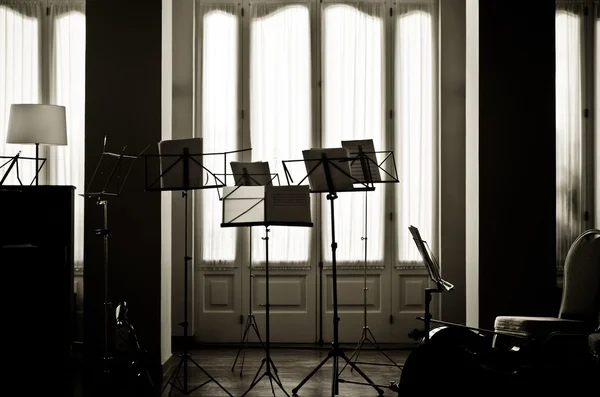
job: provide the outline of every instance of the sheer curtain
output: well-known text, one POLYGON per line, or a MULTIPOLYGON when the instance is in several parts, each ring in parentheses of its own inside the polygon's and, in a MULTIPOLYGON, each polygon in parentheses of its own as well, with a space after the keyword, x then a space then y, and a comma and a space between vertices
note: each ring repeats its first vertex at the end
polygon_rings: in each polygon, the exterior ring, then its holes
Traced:
MULTIPOLYGON (((373 139, 376 151, 385 149, 385 36, 384 21, 386 9, 384 3, 360 3, 349 4, 323 3, 322 21, 323 111, 323 127, 322 148, 341 147, 341 140, 373 139)), ((340 193, 334 209, 336 239, 338 246, 344 248, 335 253, 338 263, 362 263, 365 258, 363 238, 367 227, 367 261, 380 263, 383 259, 384 235, 384 184, 376 185, 376 191, 366 193, 340 193), (368 205, 365 212, 365 198, 368 205)), ((322 232, 323 257, 326 262, 332 261, 331 249, 325 249, 332 244, 330 203, 323 193, 322 198, 323 217, 322 232)))
MULTIPOLYGON (((40 183, 54 185, 72 185, 76 187, 74 215, 74 258, 76 267, 83 265, 83 223, 84 199, 78 196, 84 189, 84 137, 85 79, 85 1, 75 0, 31 1, 0 1, 0 155, 11 156, 21 150, 22 156, 35 157, 35 148, 31 145, 4 144, 10 106, 13 103, 48 103, 66 106, 68 146, 54 147, 40 147, 40 156, 48 158, 40 174, 40 183), (47 22, 48 29, 42 29, 43 21, 47 22)), ((29 184, 34 176, 34 166, 24 161, 19 164, 19 174, 22 184, 29 184)), ((19 184, 12 170, 6 184, 19 184)))
MULTIPOLYGON (((385 7, 384 3, 357 3, 353 4, 324 4, 321 23, 323 27, 322 58, 324 82, 323 89, 323 134, 322 147, 341 147, 341 140, 372 139, 376 150, 385 150, 385 52, 384 27, 385 7)), ((367 193, 341 193, 334 204, 336 240, 339 246, 344 248, 335 253, 338 263, 362 263, 365 258, 365 247, 361 237, 367 237, 367 262, 379 262, 383 261, 384 233, 384 184, 376 186, 375 191, 367 193)), ((323 211, 322 235, 324 248, 332 244, 331 227, 331 204, 323 193, 321 198, 323 211)), ((331 250, 323 249, 323 259, 328 262, 332 261, 331 250)))
POLYGON ((584 1, 556 1, 556 124, 556 204, 557 228, 556 232, 557 262, 558 274, 562 274, 566 254, 575 238, 582 232, 584 227, 582 212, 584 210, 585 184, 583 149, 584 126, 582 116, 585 93, 583 81, 584 50, 583 35, 584 1))
MULTIPOLYGON (((253 161, 268 161, 271 172, 278 174, 282 184, 285 183, 282 161, 301 158, 302 150, 311 147, 311 87, 310 12, 308 3, 291 4, 251 3, 250 51, 250 132, 253 161)), ((310 229, 302 227, 276 227, 271 229, 269 240, 269 263, 307 263, 310 251, 310 229)), ((265 257, 264 228, 255 227, 252 231, 251 243, 252 247, 252 263, 262 265, 265 257)))
POLYGON ((54 1, 50 3, 50 43, 51 47, 50 56, 50 103, 66 106, 67 120, 68 146, 47 147, 49 151, 47 173, 49 183, 55 185, 72 185, 76 187, 74 209, 74 234, 75 238, 74 247, 75 264, 83 264, 84 230, 84 198, 79 196, 85 189, 84 161, 85 147, 85 54, 86 40, 85 1, 54 1))
MULTIPOLYGON (((35 157, 35 145, 26 145, 6 144, 6 134, 11 103, 41 103, 41 31, 42 5, 36 1, 6 1, 0 0, 0 156, 14 156, 20 151, 22 157, 35 157)), ((35 165, 30 161, 19 161, 19 177, 23 184, 28 184, 32 181, 35 174, 35 165)), ((19 184, 14 168, 4 183, 8 185, 19 184)), ((2 167, 0 171, 0 179, 4 174, 7 167, 2 167)), ((0 158, 0 166, 9 159, 0 158)))
MULTIPOLYGON (((236 11, 238 6, 231 4, 202 4, 197 0, 196 7, 197 67, 196 76, 198 76, 196 90, 201 108, 196 115, 196 121, 200 126, 204 153, 214 153, 238 149, 238 81, 239 21, 236 11)), ((236 255, 236 228, 221 228, 222 216, 222 204, 215 189, 206 189, 196 192, 195 229, 194 257, 199 258, 204 266, 223 264, 232 265, 236 255)), ((223 156, 203 156, 204 166, 213 173, 232 172, 223 168, 223 156)), ((237 159, 228 156, 227 161, 237 159)))
POLYGON ((433 25, 434 9, 434 2, 421 2, 417 4, 398 4, 395 20, 395 63, 394 67, 395 79, 395 150, 400 182, 397 186, 396 209, 398 214, 397 225, 397 260, 402 263, 419 261, 420 257, 415 247, 408 229, 409 224, 418 227, 424 239, 434 248, 437 238, 435 223, 436 187, 436 140, 434 68, 434 29, 433 25))

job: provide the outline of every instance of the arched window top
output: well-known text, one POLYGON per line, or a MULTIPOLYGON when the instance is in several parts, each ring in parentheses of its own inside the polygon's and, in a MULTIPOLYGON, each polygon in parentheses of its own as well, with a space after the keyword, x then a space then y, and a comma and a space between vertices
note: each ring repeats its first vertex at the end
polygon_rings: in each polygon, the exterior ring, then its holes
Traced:
POLYGON ((380 1, 365 2, 341 2, 323 3, 323 7, 329 13, 341 15, 353 16, 366 15, 374 19, 379 19, 383 17, 383 11, 385 4, 380 1))
POLYGON ((9 20, 13 20, 16 18, 24 19, 33 21, 37 20, 37 19, 40 14, 40 6, 39 2, 31 1, 32 2, 24 1, 16 1, 0 1, 0 12, 5 11, 5 16, 1 17, 9 20))
POLYGON ((266 19, 289 16, 289 15, 300 16, 304 15, 308 18, 309 5, 305 3, 299 2, 297 3, 255 3, 250 5, 256 10, 253 13, 253 21, 258 21, 266 19))

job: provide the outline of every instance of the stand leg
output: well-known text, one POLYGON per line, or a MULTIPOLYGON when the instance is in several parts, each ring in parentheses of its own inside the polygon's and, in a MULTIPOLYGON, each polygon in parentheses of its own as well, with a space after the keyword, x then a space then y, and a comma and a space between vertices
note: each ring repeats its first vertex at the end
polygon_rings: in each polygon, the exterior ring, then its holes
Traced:
POLYGON ((290 395, 285 390, 277 374, 277 371, 270 355, 270 308, 269 285, 268 242, 269 238, 268 236, 269 230, 266 226, 265 231, 266 236, 262 239, 265 241, 265 319, 266 337, 264 346, 265 348, 266 356, 262 361, 260 366, 250 386, 242 396, 243 397, 259 383, 263 378, 268 377, 273 395, 275 397, 275 389, 273 384, 273 380, 287 397, 290 395), (265 372, 259 376, 263 367, 265 367, 265 372))
MULTIPOLYGON (((187 395, 210 382, 216 383, 228 396, 233 397, 230 393, 194 360, 189 353, 189 342, 187 314, 188 300, 188 263, 192 258, 187 255, 188 251, 188 224, 187 220, 188 216, 188 195, 186 190, 182 194, 185 199, 184 224, 184 249, 185 251, 184 260, 184 321, 179 324, 184 327, 184 353, 180 356, 181 360, 167 382, 163 387, 161 394, 162 395, 169 384, 171 385, 169 396, 174 388, 178 389, 182 394, 187 395), (191 362, 197 368, 205 374, 209 379, 203 383, 189 390, 189 385, 188 362, 191 362), (183 369, 183 382, 179 381, 178 373, 183 369), (178 387, 175 383, 176 381, 180 383, 181 387, 178 387)), ((186 163, 184 163, 184 175, 186 172, 186 163)))
MULTIPOLYGON (((368 326, 363 327, 361 338, 358 344, 353 353, 350 357, 350 361, 354 361, 354 363, 359 364, 371 365, 380 366, 393 366, 402 369, 402 365, 398 364, 387 354, 383 351, 377 342, 374 335, 368 326), (365 343, 369 343, 370 344, 390 362, 386 363, 362 362, 358 361, 359 356, 365 343)), ((340 375, 346 369, 347 365, 345 365, 340 372, 340 375)))
POLYGON ((243 346, 238 350, 237 354, 231 369, 233 373, 235 366, 240 354, 243 350, 242 359, 240 373, 240 377, 242 377, 245 358, 245 351, 248 347, 249 337, 248 337, 250 329, 253 329, 263 349, 265 348, 263 341, 262 341, 255 317, 253 314, 249 314, 246 323, 242 339, 243 346))
MULTIPOLYGON (((363 279, 364 284, 363 289, 363 318, 364 324, 362 330, 361 337, 356 348, 350 358, 350 362, 354 359, 354 363, 359 363, 358 358, 365 342, 369 342, 371 345, 391 362, 390 364, 370 363, 362 362, 362 364, 374 365, 391 366, 401 367, 384 352, 381 349, 376 341, 374 336, 367 323, 367 294, 369 290, 367 286, 367 265, 368 261, 367 252, 367 246, 368 206, 368 191, 365 191, 365 196, 364 233, 365 234, 361 239, 364 243, 364 256, 363 279)), ((340 374, 345 370, 348 364, 346 364, 340 372, 340 374)))
MULTIPOLYGON (((331 247, 332 251, 332 290, 333 300, 333 339, 332 348, 325 359, 319 363, 315 369, 306 377, 302 381, 301 383, 292 390, 294 396, 296 396, 299 389, 330 359, 333 358, 332 391, 332 395, 339 395, 339 359, 340 357, 349 365, 371 386, 382 396, 384 391, 375 384, 357 367, 355 363, 351 362, 339 346, 339 321, 337 299, 337 282, 336 259, 336 253, 337 245, 335 237, 334 201, 338 196, 334 193, 327 194, 327 199, 330 200, 331 214, 331 219, 332 241, 331 247)), ((326 168, 326 175, 328 175, 328 169, 326 168)))

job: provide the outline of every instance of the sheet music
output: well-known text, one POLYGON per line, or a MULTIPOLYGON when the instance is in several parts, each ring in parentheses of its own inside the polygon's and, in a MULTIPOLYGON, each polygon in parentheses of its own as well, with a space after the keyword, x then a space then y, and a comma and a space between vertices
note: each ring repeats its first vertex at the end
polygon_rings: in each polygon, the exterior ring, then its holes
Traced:
POLYGON ((246 223, 263 222, 265 217, 264 190, 264 186, 227 186, 223 188, 223 223, 246 223))
POLYGON ((268 162, 242 162, 232 161, 230 164, 235 183, 235 185, 256 186, 262 186, 272 184, 272 178, 268 162), (246 170, 247 176, 244 175, 244 167, 246 170))
POLYGON ((228 186, 223 188, 223 224, 232 225, 253 223, 257 225, 268 224, 289 224, 299 226, 298 224, 311 224, 310 195, 309 186, 279 186, 267 185, 265 186, 228 186))
POLYGON ((276 186, 268 185, 265 190, 265 199, 267 222, 311 223, 310 198, 310 191, 309 186, 276 186))
POLYGON ((427 268, 431 279, 437 284, 442 286, 448 291, 454 288, 452 284, 442 279, 439 264, 432 252, 426 241, 421 238, 419 230, 413 226, 409 226, 409 230, 427 268))
POLYGON ((322 155, 324 152, 329 160, 329 166, 331 178, 334 185, 334 191, 351 190, 354 188, 352 178, 351 180, 350 160, 342 160, 349 157, 348 152, 346 148, 324 148, 316 149, 314 148, 309 150, 303 150, 303 157, 305 161, 306 170, 308 174, 309 183, 311 190, 325 192, 330 190, 327 181, 323 164, 321 161, 322 155))
POLYGON ((363 140, 354 140, 342 141, 342 146, 348 150, 349 156, 352 160, 350 164, 351 174, 358 182, 381 182, 381 177, 374 146, 373 139, 365 139, 363 140), (363 165, 360 159, 359 153, 361 149, 367 158, 365 159, 366 173, 363 170, 363 165))
POLYGON ((180 189, 185 186, 184 179, 184 160, 183 156, 184 148, 187 148, 190 156, 188 163, 188 186, 191 188, 199 188, 203 186, 202 150, 202 138, 188 138, 184 139, 167 140, 159 142, 159 155, 170 155, 168 156, 160 157, 161 188, 170 189, 180 189))

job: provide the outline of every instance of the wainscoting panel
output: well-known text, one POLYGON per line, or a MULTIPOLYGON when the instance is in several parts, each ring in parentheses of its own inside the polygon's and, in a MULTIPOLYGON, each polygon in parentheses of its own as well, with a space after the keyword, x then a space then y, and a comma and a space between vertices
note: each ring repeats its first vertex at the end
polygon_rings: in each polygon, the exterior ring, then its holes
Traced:
MULTIPOLYGON (((270 284, 270 309, 271 313, 282 312, 305 312, 307 308, 306 291, 306 277, 297 275, 295 276, 280 275, 269 277, 270 284)), ((253 304, 255 313, 264 312, 265 297, 266 291, 266 280, 263 274, 255 277, 255 284, 253 304)))
MULTIPOLYGON (((341 343, 356 343, 360 341, 365 323, 365 303, 366 301, 367 320, 366 324, 375 336, 376 342, 381 343, 389 342, 389 316, 390 312, 389 287, 389 277, 385 277, 386 269, 382 267, 370 267, 367 271, 366 283, 368 290, 365 302, 364 291, 365 285, 364 268, 360 266, 339 266, 337 272, 337 286, 338 312, 340 320, 339 325, 339 339, 341 343)), ((333 278, 331 266, 324 271, 323 301, 323 338, 325 342, 333 341, 333 278)))
MULTIPOLYGON (((415 318, 424 315, 425 305, 425 289, 429 287, 430 280, 426 269, 422 266, 413 266, 395 270, 395 277, 393 277, 393 289, 392 300, 393 322, 392 326, 395 340, 408 343, 417 343, 407 336, 414 328, 423 329, 423 322, 415 318)), ((436 306, 433 302, 431 308, 434 315, 437 315, 435 310, 436 306)))
POLYGON ((234 278, 233 275, 211 275, 209 276, 205 276, 205 288, 204 311, 209 312, 213 311, 220 312, 234 312, 234 289, 233 282, 234 278))
POLYGON ((239 320, 241 315, 241 301, 240 269, 235 267, 228 267, 209 269, 196 267, 195 280, 195 294, 196 298, 195 305, 195 339, 202 342, 215 342, 226 343, 239 341, 242 328, 239 320))
MULTIPOLYGON (((269 271, 270 315, 270 327, 271 341, 283 343, 291 342, 300 343, 314 343, 316 326, 315 305, 316 286, 314 272, 310 267, 296 268, 281 266, 269 271)), ((247 302, 249 294, 244 294, 245 300, 244 307, 252 308, 262 338, 264 339, 266 334, 265 300, 266 286, 265 271, 259 267, 253 270, 252 285, 252 302, 247 302)), ((255 333, 250 331, 249 340, 253 342, 259 341, 255 333)))
MULTIPOLYGON (((338 308, 339 312, 350 313, 363 313, 364 309, 364 276, 346 274, 342 275, 338 275, 337 285, 338 291, 338 308)), ((381 277, 378 275, 368 275, 366 284, 368 289, 366 302, 368 311, 380 312, 381 308, 381 277)), ((327 277, 328 290, 327 297, 327 313, 333 312, 333 292, 332 277, 327 277)))

